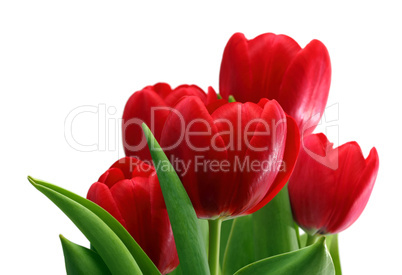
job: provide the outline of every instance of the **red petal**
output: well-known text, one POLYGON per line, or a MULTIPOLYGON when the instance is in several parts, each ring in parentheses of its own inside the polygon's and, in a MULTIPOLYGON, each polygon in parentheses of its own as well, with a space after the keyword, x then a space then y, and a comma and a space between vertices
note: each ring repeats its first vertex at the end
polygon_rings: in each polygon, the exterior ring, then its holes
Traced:
POLYGON ((270 33, 263 34, 251 40, 247 40, 242 33, 236 33, 230 39, 225 48, 221 64, 220 79, 220 91, 224 99, 228 99, 228 95, 233 95, 237 101, 244 102, 249 101, 257 103, 262 98, 268 98, 273 99, 277 98, 284 73, 294 57, 300 49, 300 46, 290 37, 283 35, 277 35, 270 33))
POLYGON ((332 145, 322 133, 317 135, 309 135, 303 139, 303 145, 300 151, 296 166, 289 180, 289 193, 293 214, 296 221, 303 229, 311 234, 316 233, 320 228, 324 228, 331 215, 332 207, 337 203, 335 194, 337 189, 335 184, 336 180, 335 170, 332 168, 338 163, 337 150, 332 149, 332 145))
POLYGON ((167 212, 157 178, 155 173, 147 178, 141 177, 137 177, 130 180, 121 181, 113 186, 111 192, 127 224, 127 229, 133 237, 155 264, 162 273, 165 274, 172 270, 178 263, 178 259, 176 251, 172 232, 167 212))
POLYGON ((335 234, 349 227, 361 214, 370 196, 378 170, 378 155, 374 147, 371 151, 369 157, 365 160, 359 146, 356 142, 349 142, 337 148, 333 149, 331 144, 323 134, 307 136, 304 141, 305 146, 301 152, 295 169, 289 182, 289 193, 295 219, 300 226, 311 233, 317 232, 324 234, 330 233, 335 234))
POLYGON ((217 101, 218 99, 217 94, 213 88, 213 87, 209 86, 211 87, 208 87, 208 91, 207 96, 206 105, 208 105, 217 101))
POLYGON ((222 192, 221 187, 217 182, 224 182, 223 173, 204 170, 202 164, 204 160, 214 160, 219 161, 226 158, 226 152, 224 149, 219 152, 211 148, 215 147, 224 148, 222 138, 216 135, 217 130, 203 102, 197 97, 184 97, 175 107, 175 111, 171 113, 167 119, 161 138, 161 145, 172 164, 178 173, 187 192, 197 213, 198 217, 211 217, 216 215, 220 212, 218 200, 222 192))
POLYGON ((253 135, 258 124, 258 120, 263 110, 257 105, 253 103, 247 103, 243 104, 236 102, 226 104, 217 109, 212 115, 215 124, 227 150, 227 159, 231 165, 230 171, 226 171, 226 180, 219 183, 222 187, 222 192, 219 201, 221 209, 224 210, 223 215, 236 216, 253 202, 254 198, 259 192, 254 183, 248 181, 246 175, 249 171, 249 163, 245 156, 253 135))
POLYGON ((199 97, 202 101, 202 102, 206 103, 206 101, 207 97, 205 93, 202 89, 195 85, 181 85, 174 89, 165 99, 166 104, 171 107, 175 106, 180 99, 185 96, 194 96, 199 97))
POLYGON ((108 186, 102 183, 98 182, 95 182, 90 188, 87 195, 87 199, 97 204, 107 211, 108 212, 115 218, 126 228, 126 224, 112 195, 108 186))
POLYGON ((324 44, 317 40, 313 40, 303 49, 298 53, 286 71, 283 77, 282 84, 280 87, 280 92, 276 98, 286 112, 295 119, 300 129, 302 136, 309 134, 314 130, 324 112, 327 101, 330 86, 331 76, 331 67, 329 54, 324 44))
POLYGON ((166 83, 158 83, 152 86, 148 86, 147 88, 149 88, 155 92, 163 99, 164 99, 171 94, 172 90, 170 85, 166 83))
POLYGON ((284 164, 283 169, 279 170, 273 182, 266 193, 265 197, 255 206, 249 210, 245 213, 246 215, 255 212, 260 209, 273 199, 286 184, 290 177, 294 169, 299 152, 300 146, 300 137, 298 128, 292 117, 286 116, 287 129, 286 130, 286 142, 283 155, 282 162, 284 164))
POLYGON ((340 157, 339 161, 341 165, 337 171, 338 190, 337 195, 342 194, 337 197, 337 203, 333 208, 332 214, 330 218, 327 222, 326 232, 337 233, 344 230, 354 223, 364 210, 373 189, 379 166, 379 160, 377 152, 375 148, 372 149, 368 157, 365 161, 358 143, 350 142, 339 147, 339 151, 340 157))
MULTIPOLYGON (((141 127, 142 123, 146 123, 151 130, 157 140, 159 141, 163 126, 170 109, 161 97, 156 93, 152 87, 148 87, 143 90, 136 92, 130 97, 125 107, 123 115, 123 145, 127 156, 135 156, 143 160, 151 161, 152 159, 150 155, 146 140, 141 127)), ((166 89, 166 84, 162 86, 166 89)))
POLYGON ((210 114, 212 114, 215 110, 224 105, 228 103, 228 101, 224 99, 219 99, 211 103, 206 106, 209 113, 210 114))
POLYGON ((121 169, 115 168, 110 168, 99 178, 98 182, 104 183, 105 184, 110 188, 117 182, 121 180, 125 179, 124 173, 123 173, 121 169))
POLYGON ((119 169, 123 172, 125 179, 131 179, 135 173, 137 176, 139 172, 138 169, 143 168, 144 172, 144 176, 147 176, 149 173, 154 171, 153 168, 140 160, 136 158, 132 157, 124 157, 115 162, 110 168, 115 168, 119 169))

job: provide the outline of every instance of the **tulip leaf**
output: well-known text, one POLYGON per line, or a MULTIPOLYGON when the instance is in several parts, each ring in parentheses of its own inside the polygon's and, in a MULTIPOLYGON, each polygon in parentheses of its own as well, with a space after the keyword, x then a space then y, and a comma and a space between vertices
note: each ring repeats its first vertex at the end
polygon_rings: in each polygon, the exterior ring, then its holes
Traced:
MULTIPOLYGON (((84 212, 98 222, 98 223, 107 228, 116 235, 120 242, 122 242, 133 258, 137 263, 141 270, 145 274, 160 275, 159 271, 153 263, 141 248, 121 224, 105 210, 96 204, 88 200, 62 188, 43 181, 28 177, 28 179, 33 185, 36 188, 43 193, 57 205, 77 226, 75 220, 81 224, 87 227, 87 231, 91 232, 91 228, 95 225, 89 225, 84 218, 81 219, 77 216, 82 216, 84 212), (74 210, 70 210, 66 205, 70 204, 75 206, 74 210)), ((98 247, 87 236, 95 250, 103 257, 100 252, 98 247)))
POLYGON ((244 267, 236 272, 235 275, 252 275, 256 274, 277 275, 309 275, 313 274, 326 275, 334 275, 335 271, 333 263, 325 244, 325 237, 321 237, 315 244, 301 249, 261 260, 244 267))
POLYGON ((258 211, 252 214, 253 229, 254 233, 255 249, 255 260, 258 260, 299 249, 299 247, 296 230, 295 228, 289 199, 287 186, 285 186, 268 204, 258 211))
POLYGON ((234 219, 229 219, 231 220, 225 220, 222 222, 221 229, 220 248, 220 265, 222 268, 223 264, 223 261, 225 252, 228 242, 229 237, 234 219))
POLYGON ((70 241, 61 235, 60 234, 60 239, 62 244, 64 255, 65 261, 66 271, 68 275, 84 275, 88 274, 99 275, 111 275, 111 273, 106 265, 103 261, 101 257, 95 252, 91 250, 76 244, 70 241))
POLYGON ((163 195, 167 209, 173 232, 180 263, 180 268, 183 274, 188 274, 201 275, 210 274, 205 246, 202 234, 195 211, 189 198, 177 174, 173 168, 165 154, 147 126, 144 122, 142 125, 145 137, 146 137, 150 151, 155 167, 163 195))
POLYGON ((119 238, 98 216, 77 202, 54 190, 39 184, 34 180, 30 178, 31 183, 41 192, 60 208, 74 223, 93 245, 108 267, 113 274, 126 274, 127 270, 129 270, 136 274, 142 274, 135 260, 127 249, 123 242, 119 238))
POLYGON ((249 225, 252 224, 252 215, 247 215, 249 216, 239 217, 234 220, 232 225, 225 253, 222 268, 222 275, 231 275, 238 270, 243 267, 255 261, 254 250, 254 240, 253 233, 249 225))
POLYGON ((183 275, 183 273, 182 273, 180 264, 171 272, 167 274, 170 275, 183 275))

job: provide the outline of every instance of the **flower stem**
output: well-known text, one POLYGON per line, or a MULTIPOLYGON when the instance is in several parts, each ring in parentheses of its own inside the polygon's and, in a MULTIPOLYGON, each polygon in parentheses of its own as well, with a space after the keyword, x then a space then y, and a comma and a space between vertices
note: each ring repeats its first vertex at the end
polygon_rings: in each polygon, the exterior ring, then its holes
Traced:
POLYGON ((314 234, 314 235, 307 234, 307 239, 306 246, 309 246, 315 243, 319 236, 318 234, 314 234))
POLYGON ((335 274, 338 275, 342 275, 340 260, 339 252, 338 239, 338 234, 333 234, 335 235, 329 235, 327 238, 327 245, 333 261, 335 268, 335 274))
POLYGON ((221 219, 218 219, 214 220, 209 220, 209 252, 208 261, 210 269, 211 275, 217 275, 220 273, 219 262, 219 253, 220 243, 221 225, 222 221, 221 219))

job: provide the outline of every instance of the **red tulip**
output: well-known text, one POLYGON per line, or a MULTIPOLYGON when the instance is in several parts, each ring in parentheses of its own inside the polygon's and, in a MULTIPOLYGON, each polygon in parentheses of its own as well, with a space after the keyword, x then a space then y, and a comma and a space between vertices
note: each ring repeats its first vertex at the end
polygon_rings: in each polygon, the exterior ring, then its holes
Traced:
POLYGON ((211 219, 241 216, 253 213, 265 205, 280 191, 287 181, 293 169, 299 149, 299 135, 297 126, 292 118, 286 116, 279 104, 275 101, 262 100, 259 104, 251 103, 242 104, 237 102, 225 104, 208 109, 198 97, 185 97, 179 101, 175 108, 178 113, 171 113, 167 119, 161 137, 161 145, 179 175, 199 218, 211 219))
POLYGON ((251 40, 247 40, 243 34, 237 32, 230 39, 224 50, 220 74, 220 92, 223 98, 227 99, 229 95, 233 95, 236 100, 242 102, 257 102, 262 98, 274 99, 278 101, 285 112, 294 118, 297 123, 302 134, 305 135, 312 132, 322 116, 328 97, 331 75, 331 68, 329 55, 325 46, 319 40, 313 40, 303 49, 290 37, 283 35, 277 35, 270 33, 263 34, 251 40))
POLYGON ((134 158, 126 157, 116 162, 100 177, 98 181, 92 185, 88 192, 87 198, 102 207, 118 220, 128 231, 154 263, 162 274, 169 273, 178 266, 179 262, 173 235, 165 204, 156 173, 153 167, 146 164, 134 158))
POLYGON ((172 90, 168 84, 164 83, 158 83, 153 86, 148 86, 141 90, 134 93, 129 99, 125 107, 123 115, 123 144, 126 155, 136 157, 142 160, 152 161, 148 148, 141 126, 144 121, 154 134, 155 138, 159 141, 163 126, 167 116, 178 100, 184 96, 197 96, 206 104, 211 103, 217 100, 216 92, 210 87, 207 95, 202 89, 194 85, 182 85, 172 90))
POLYGON ((293 173, 289 181, 289 193, 295 221, 309 234, 334 234, 343 231, 355 222, 365 208, 373 188, 379 166, 379 158, 376 149, 372 148, 368 157, 364 159, 361 149, 356 142, 349 142, 337 148, 332 148, 333 144, 329 142, 324 134, 315 134, 306 137, 293 173))

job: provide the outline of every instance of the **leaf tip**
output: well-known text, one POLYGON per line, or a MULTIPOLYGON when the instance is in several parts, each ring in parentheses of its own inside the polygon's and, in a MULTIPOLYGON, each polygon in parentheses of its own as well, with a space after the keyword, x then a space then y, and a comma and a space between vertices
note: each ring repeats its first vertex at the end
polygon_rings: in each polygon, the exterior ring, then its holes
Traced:
POLYGON ((28 177, 27 178, 30 183, 35 186, 36 184, 36 180, 32 177, 28 175, 28 177))
POLYGON ((147 126, 145 122, 142 123, 142 128, 145 135, 146 137, 150 131, 149 127, 147 126))
POLYGON ((66 242, 68 240, 61 234, 59 234, 59 238, 63 246, 66 242))

